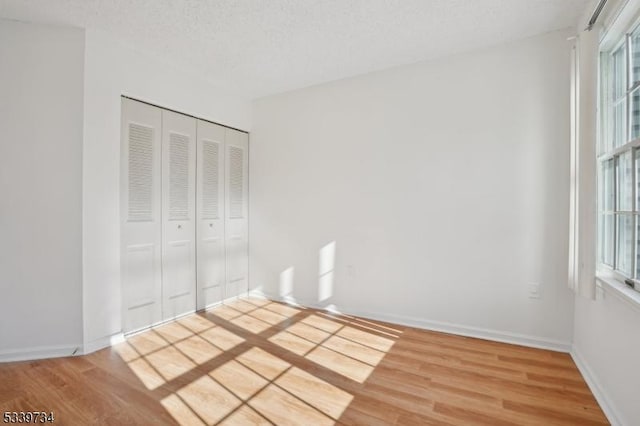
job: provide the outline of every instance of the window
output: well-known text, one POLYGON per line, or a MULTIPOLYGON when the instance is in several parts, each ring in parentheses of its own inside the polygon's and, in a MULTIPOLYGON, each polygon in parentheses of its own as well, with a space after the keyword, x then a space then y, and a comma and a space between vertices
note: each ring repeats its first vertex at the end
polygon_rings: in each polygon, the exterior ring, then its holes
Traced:
POLYGON ((625 279, 631 278, 640 282, 640 27, 624 36, 613 49, 601 53, 600 62, 600 127, 598 151, 598 267, 612 269, 618 277, 625 279))

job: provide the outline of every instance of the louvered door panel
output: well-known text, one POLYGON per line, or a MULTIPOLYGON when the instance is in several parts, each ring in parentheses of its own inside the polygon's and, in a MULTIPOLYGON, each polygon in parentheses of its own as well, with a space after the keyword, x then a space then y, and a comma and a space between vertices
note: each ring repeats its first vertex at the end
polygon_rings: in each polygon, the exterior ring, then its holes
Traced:
POLYGON ((196 119, 184 115, 164 110, 162 110, 162 222, 162 261, 163 319, 169 319, 196 310, 196 262, 195 225, 196 139, 196 119))
POLYGON ((189 174, 194 172, 188 168, 190 164, 189 159, 190 149, 195 149, 189 145, 193 144, 186 135, 170 132, 169 139, 169 220, 189 220, 189 174))
MULTIPOLYGON (((202 134, 201 145, 201 150, 202 162, 200 166, 202 170, 202 185, 201 189, 202 195, 202 210, 201 214, 203 219, 218 219, 221 217, 219 208, 220 204, 221 186, 223 179, 222 171, 224 166, 221 163, 220 147, 224 145, 223 138, 217 138, 215 134, 209 137, 216 140, 203 139, 207 136, 204 127, 207 125, 215 126, 209 123, 199 122, 198 135, 202 134)), ((216 126, 219 133, 224 134, 224 129, 220 126, 216 126)))
POLYGON ((225 297, 231 297, 246 293, 248 289, 248 147, 248 134, 231 129, 226 129, 225 143, 226 147, 225 193, 226 197, 225 208, 226 213, 225 224, 226 279, 225 297))
POLYGON ((234 219, 243 219, 243 208, 245 203, 244 184, 245 180, 244 159, 244 151, 242 148, 235 146, 229 146, 229 153, 229 218, 234 219))
POLYGON ((224 148, 225 128, 205 121, 198 120, 197 127, 197 139, 198 143, 197 154, 197 234, 197 286, 198 292, 197 305, 200 310, 222 301, 223 296, 225 278, 224 223, 224 148))
POLYGON ((158 130, 151 127, 135 123, 128 123, 128 146, 127 150, 128 156, 128 168, 127 172, 128 182, 127 188, 128 192, 128 221, 153 221, 153 192, 154 132, 158 130))
POLYGON ((161 196, 160 192, 161 182, 161 109, 138 102, 122 98, 121 161, 121 258, 123 302, 123 331, 128 332, 147 327, 161 320, 161 196))

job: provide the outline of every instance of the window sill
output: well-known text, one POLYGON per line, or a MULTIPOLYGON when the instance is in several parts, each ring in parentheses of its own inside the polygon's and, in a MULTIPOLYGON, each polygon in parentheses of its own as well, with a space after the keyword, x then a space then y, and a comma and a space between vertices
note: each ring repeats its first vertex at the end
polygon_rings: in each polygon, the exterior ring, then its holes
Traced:
POLYGON ((640 292, 636 291, 617 279, 615 277, 611 272, 599 271, 596 276, 596 282, 599 288, 600 288, 606 293, 612 294, 628 304, 633 308, 640 312, 640 292))

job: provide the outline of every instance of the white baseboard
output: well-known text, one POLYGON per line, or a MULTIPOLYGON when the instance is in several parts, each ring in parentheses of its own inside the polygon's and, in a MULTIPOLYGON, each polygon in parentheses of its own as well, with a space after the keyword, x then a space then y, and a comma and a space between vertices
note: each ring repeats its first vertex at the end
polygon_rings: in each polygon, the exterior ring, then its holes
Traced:
POLYGON ((106 336, 84 344, 83 354, 85 355, 105 348, 124 341, 125 339, 124 334, 121 332, 112 335, 106 336))
MULTIPOLYGON (((571 343, 567 341, 562 341, 536 336, 468 326, 399 315, 362 311, 339 307, 340 313, 412 327, 428 330, 494 341, 568 353, 571 351, 571 343)), ((256 297, 291 303, 287 298, 274 297, 259 290, 251 290, 248 295, 256 297)), ((294 301, 294 303, 323 310, 328 310, 325 306, 318 305, 314 303, 305 303, 305 301, 294 301)))
POLYGON ((217 302, 211 303, 207 305, 200 309, 197 309, 196 312, 202 312, 211 309, 215 308, 223 304, 223 301, 219 301, 217 302))
POLYGON ((247 292, 241 292, 239 295, 230 297, 216 302, 211 303, 207 305, 203 308, 197 310, 196 312, 203 312, 220 306, 226 303, 232 302, 240 299, 248 297, 249 293, 247 292))
MULTIPOLYGON (((292 297, 278 297, 264 293, 264 291, 257 289, 247 291, 247 297, 281 302, 290 305, 302 307, 311 307, 316 308, 310 304, 306 304, 297 300, 292 297)), ((317 308, 318 309, 324 309, 322 308, 317 308)))
POLYGON ((623 424, 616 412, 603 387, 598 380, 575 345, 574 345, 570 353, 574 361, 592 393, 612 426, 622 426, 623 424))
POLYGON ((75 355, 82 354, 82 344, 77 344, 75 345, 66 345, 44 346, 39 347, 15 349, 4 351, 0 351, 0 363, 33 360, 71 356, 75 355))
POLYGON ((506 343, 535 348, 544 349, 568 353, 572 347, 570 342, 523 334, 456 324, 411 317, 359 311, 349 311, 344 313, 370 319, 382 321, 433 331, 506 343))

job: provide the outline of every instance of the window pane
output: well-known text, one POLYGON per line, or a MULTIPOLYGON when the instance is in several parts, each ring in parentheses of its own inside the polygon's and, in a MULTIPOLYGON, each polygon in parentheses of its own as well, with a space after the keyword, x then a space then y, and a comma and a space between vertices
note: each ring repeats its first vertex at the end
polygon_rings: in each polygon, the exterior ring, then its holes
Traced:
POLYGON ((599 113, 599 150, 599 154, 610 151, 613 145, 612 105, 611 100, 612 93, 611 74, 611 61, 612 57, 610 53, 606 52, 601 52, 600 56, 599 81, 600 98, 599 113))
POLYGON ((614 243, 614 214, 604 214, 603 217, 603 237, 601 241, 602 262, 607 265, 613 267, 614 243))
POLYGON ((631 135, 630 139, 632 140, 640 137, 640 89, 633 91, 631 98, 631 118, 631 135))
POLYGON ((624 43, 613 55, 613 99, 615 100, 619 99, 625 95, 627 87, 626 86, 626 70, 625 47, 624 43))
POLYGON ((635 169, 636 194, 636 200, 635 211, 640 210, 640 154, 640 149, 635 149, 633 155, 634 153, 635 169))
POLYGON ((630 211, 633 209, 632 188, 632 175, 633 171, 632 160, 632 155, 631 151, 626 151, 618 157, 617 164, 617 210, 624 211, 630 211))
POLYGON ((640 217, 636 216, 635 218, 636 234, 637 235, 636 240, 636 271, 634 279, 640 277, 640 262, 638 258, 639 255, 640 257, 640 239, 638 239, 638 236, 640 236, 640 217))
POLYGON ((613 136, 614 148, 622 145, 627 142, 626 131, 627 131, 626 126, 627 119, 626 112, 626 102, 627 101, 623 100, 614 105, 613 110, 613 136))
POLYGON ((631 51, 632 59, 631 57, 632 65, 632 84, 636 82, 640 81, 640 30, 636 30, 631 37, 631 51))
POLYGON ((597 229, 597 242, 598 240, 597 249, 597 254, 598 262, 605 263, 604 243, 605 227, 605 215, 601 213, 598 214, 597 229))
POLYGON ((616 269, 628 276, 631 276, 632 268, 632 253, 634 241, 633 240, 634 215, 623 215, 616 215, 618 220, 617 229, 617 262, 616 269))
POLYGON ((603 162, 602 177, 601 200, 601 210, 606 211, 614 211, 614 159, 610 159, 603 162))

